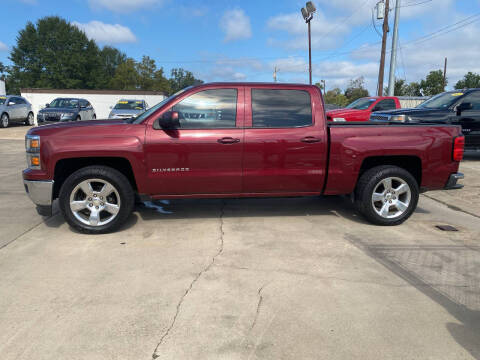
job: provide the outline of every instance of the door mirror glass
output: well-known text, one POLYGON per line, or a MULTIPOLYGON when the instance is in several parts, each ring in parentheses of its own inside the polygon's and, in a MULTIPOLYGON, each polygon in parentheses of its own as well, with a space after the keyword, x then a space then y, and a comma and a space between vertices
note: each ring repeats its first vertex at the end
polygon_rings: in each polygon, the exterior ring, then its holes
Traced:
POLYGON ((160 118, 155 121, 154 125, 154 129, 175 129, 180 127, 179 116, 178 112, 176 111, 169 111, 165 113, 160 117, 160 118))

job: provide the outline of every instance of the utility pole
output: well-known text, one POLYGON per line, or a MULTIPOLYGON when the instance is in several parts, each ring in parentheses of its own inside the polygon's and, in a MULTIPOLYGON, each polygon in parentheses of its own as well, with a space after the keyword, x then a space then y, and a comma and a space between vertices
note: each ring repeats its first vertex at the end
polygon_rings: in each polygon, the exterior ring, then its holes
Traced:
POLYGON ((393 34, 392 42, 391 59, 390 64, 389 83, 388 96, 394 96, 395 80, 396 56, 397 51, 398 35, 398 31, 400 12, 401 0, 396 0, 395 11, 394 29, 393 34))
POLYGON ((389 29, 388 21, 389 11, 389 0, 385 0, 384 16, 383 27, 382 45, 379 71, 378 84, 378 91, 377 96, 383 96, 384 71, 385 65, 385 58, 386 46, 389 29))
POLYGON ((323 78, 323 80, 320 81, 323 83, 323 93, 325 94, 323 94, 325 98, 326 92, 326 82, 323 78))
POLYGON ((273 78, 274 82, 277 82, 277 68, 275 65, 274 69, 273 78))
POLYGON ((446 84, 446 80, 447 64, 447 57, 445 57, 444 69, 443 76, 443 90, 445 91, 446 84))

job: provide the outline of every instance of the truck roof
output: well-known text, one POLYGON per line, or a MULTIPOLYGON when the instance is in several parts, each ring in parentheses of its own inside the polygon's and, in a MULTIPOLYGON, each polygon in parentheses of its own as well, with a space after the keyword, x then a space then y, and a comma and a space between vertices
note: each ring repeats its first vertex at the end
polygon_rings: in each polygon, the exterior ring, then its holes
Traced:
POLYGON ((312 87, 316 87, 317 86, 313 85, 298 83, 288 83, 268 82, 207 82, 209 83, 204 83, 196 85, 195 86, 195 87, 200 86, 255 86, 261 85, 264 86, 280 87, 291 86, 312 87))

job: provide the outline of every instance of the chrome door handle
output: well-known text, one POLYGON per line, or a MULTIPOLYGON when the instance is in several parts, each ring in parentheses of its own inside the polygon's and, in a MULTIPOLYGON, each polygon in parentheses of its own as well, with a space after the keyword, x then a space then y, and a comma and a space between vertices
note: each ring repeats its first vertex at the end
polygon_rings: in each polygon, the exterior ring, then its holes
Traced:
POLYGON ((228 137, 224 137, 219 139, 218 138, 217 142, 223 144, 232 144, 240 142, 240 139, 236 138, 228 137))
POLYGON ((321 139, 319 138, 314 137, 310 136, 308 136, 300 140, 303 142, 306 143, 314 143, 321 142, 321 139))

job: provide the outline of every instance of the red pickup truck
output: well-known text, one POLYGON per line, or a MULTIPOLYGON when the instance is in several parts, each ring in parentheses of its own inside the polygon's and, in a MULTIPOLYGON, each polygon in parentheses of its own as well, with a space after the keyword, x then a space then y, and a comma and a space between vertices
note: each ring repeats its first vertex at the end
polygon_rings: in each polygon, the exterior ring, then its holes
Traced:
POLYGON ((33 128, 26 134, 27 169, 23 171, 25 188, 41 215, 51 214, 52 201, 58 198, 60 210, 68 223, 75 229, 88 233, 100 233, 112 231, 124 223, 134 207, 135 199, 225 198, 232 197, 278 197, 352 194, 359 211, 371 222, 381 225, 397 225, 407 219, 415 211, 420 191, 462 187, 456 182, 464 176, 457 172, 463 155, 463 137, 459 126, 441 125, 349 123, 327 124, 320 90, 316 86, 285 84, 238 83, 210 83, 188 88, 166 99, 135 118, 118 120, 103 120, 53 124, 33 128))
POLYGON ((380 97, 366 97, 358 99, 345 107, 346 108, 332 110, 327 112, 327 120, 336 122, 355 121, 368 121, 372 112, 377 111, 382 111, 400 109, 401 105, 399 99, 396 97, 380 97))

